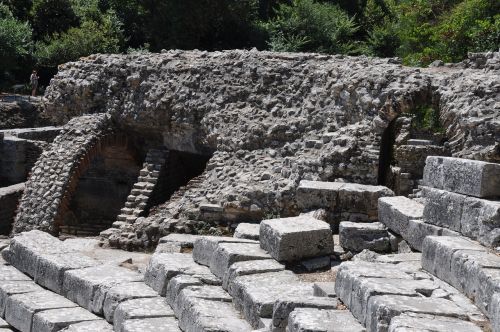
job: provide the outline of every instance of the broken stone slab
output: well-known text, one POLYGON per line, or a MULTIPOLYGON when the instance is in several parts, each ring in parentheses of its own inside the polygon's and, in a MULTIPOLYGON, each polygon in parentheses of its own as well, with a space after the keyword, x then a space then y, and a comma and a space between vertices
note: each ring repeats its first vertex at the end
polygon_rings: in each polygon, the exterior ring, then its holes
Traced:
POLYGON ((94 313, 102 315, 105 297, 109 288, 122 283, 137 282, 143 281, 143 276, 137 272, 121 267, 109 265, 98 266, 75 270, 66 271, 64 276, 63 293, 67 298, 94 313))
POLYGON ((304 283, 299 281, 297 276, 289 271, 282 271, 280 272, 274 272, 240 276, 236 277, 229 287, 229 293, 233 298, 233 302, 237 309, 242 311, 246 319, 254 328, 258 328, 260 318, 272 318, 273 306, 278 299, 288 296, 306 297, 312 295, 312 284, 304 283))
POLYGON ((424 169, 423 183, 427 186, 462 194, 481 198, 496 197, 500 197, 500 165, 498 164, 481 161, 457 158, 447 157, 429 156, 426 161, 426 165, 424 169))
POLYGON ((394 197, 384 197, 379 199, 378 204, 378 213, 379 221, 391 230, 405 238, 407 236, 407 232, 409 221, 413 219, 422 219, 424 206, 420 203, 416 201, 403 196, 396 196, 394 197))
POLYGON ((262 273, 271 272, 277 272, 285 270, 285 266, 278 262, 273 259, 265 259, 263 260, 256 260, 237 262, 231 265, 228 270, 225 274, 223 280, 222 287, 227 290, 229 286, 233 281, 236 277, 244 275, 258 274, 262 273))
POLYGON ((381 253, 388 252, 391 250, 389 236, 386 226, 380 222, 364 223, 357 223, 344 221, 339 224, 339 235, 340 245, 346 250, 354 252, 360 252, 366 249, 381 253))
POLYGON ((335 286, 335 282, 315 282, 313 286, 313 294, 314 296, 323 297, 330 297, 334 298, 336 297, 335 286))
POLYGON ((100 319, 102 320, 92 321, 87 321, 79 323, 73 324, 62 330, 60 331, 67 332, 113 332, 113 326, 105 321, 105 320, 100 319))
POLYGON ((29 281, 0 281, 0 316, 4 318, 5 312, 5 308, 8 297, 16 294, 31 293, 29 292, 43 291, 43 288, 38 285, 31 280, 29 281))
POLYGON ((32 331, 41 332, 53 332, 58 331, 75 323, 100 320, 99 317, 80 307, 75 307, 73 308, 65 308, 46 310, 37 313, 33 316, 32 331))
POLYGON ((115 331, 122 331, 123 325, 127 320, 152 318, 167 317, 174 317, 174 313, 170 306, 167 304, 165 299, 160 297, 154 298, 144 298, 128 300, 120 303, 115 310, 114 315, 113 324, 115 328, 115 331))
POLYGON ((233 263, 243 261, 270 259, 271 257, 268 253, 261 249, 259 244, 255 243, 220 243, 212 256, 210 264, 210 269, 213 274, 222 279, 233 263))
POLYGON ((325 310, 309 308, 297 308, 289 315, 288 324, 288 332, 366 332, 365 328, 356 320, 348 310, 325 310))
POLYGON ((162 296, 166 296, 167 287, 170 279, 180 274, 205 276, 208 278, 213 278, 213 275, 208 267, 199 265, 193 260, 193 256, 189 254, 177 253, 156 253, 151 258, 146 270, 144 278, 146 284, 157 292, 162 296))
POLYGON ((143 298, 150 298, 158 296, 157 292, 142 282, 132 282, 128 283, 120 284, 113 286, 107 290, 103 306, 103 311, 105 319, 109 322, 113 322, 114 312, 117 306, 122 302, 126 300, 132 299, 143 298))
POLYGON ((132 319, 124 321, 120 332, 143 332, 147 331, 162 332, 181 332, 178 322, 174 317, 162 317, 158 318, 132 319))
POLYGON ((174 252, 178 252, 178 253, 187 251, 192 250, 195 241, 200 237, 199 235, 185 234, 172 233, 159 239, 159 243, 155 251, 157 253, 174 252))
POLYGON ((35 276, 37 264, 36 264, 38 257, 42 254, 57 254, 73 252, 75 251, 62 245, 62 241, 45 232, 34 230, 16 235, 11 241, 10 246, 5 250, 1 252, 4 259, 19 270, 33 277, 35 276))
POLYGON ((54 309, 73 308, 78 306, 76 304, 61 296, 46 290, 21 294, 16 294, 7 298, 5 313, 5 318, 8 323, 17 329, 23 332, 27 332, 31 331, 33 316, 38 312, 44 310, 54 309))
POLYGON ((260 224, 240 223, 236 228, 234 233, 234 237, 238 238, 254 240, 259 240, 259 234, 260 224))
POLYGON ((240 317, 240 313, 236 311, 231 302, 215 301, 203 298, 193 297, 188 297, 186 302, 183 302, 183 307, 180 308, 179 325, 183 331, 199 331, 242 332, 249 332, 253 330, 249 324, 245 320, 240 317))
POLYGON ((260 243, 256 241, 244 239, 240 239, 232 237, 223 237, 209 236, 199 237, 196 241, 195 240, 192 256, 195 262, 202 265, 209 266, 211 262, 212 256, 220 243, 260 243))
POLYGON ((393 318, 404 313, 412 313, 425 314, 455 318, 467 321, 468 317, 466 312, 451 301, 440 298, 413 297, 394 295, 381 295, 371 297, 368 303, 367 310, 366 329, 369 331, 387 331, 393 318))
POLYGON ((44 287, 57 293, 62 294, 63 291, 64 275, 66 271, 85 268, 100 265, 101 263, 89 257, 75 253, 66 253, 62 254, 45 254, 39 255, 36 261, 36 265, 34 277, 35 282, 44 287))
POLYGON ((392 319, 388 330, 389 332, 408 331, 442 331, 465 332, 479 332, 483 330, 480 327, 470 322, 454 318, 421 314, 405 313, 404 314, 397 316, 392 319))
POLYGON ((276 260, 290 262, 314 257, 330 255, 334 253, 334 246, 332 234, 330 227, 327 223, 306 215, 303 216, 265 220, 260 223, 260 245, 265 250, 276 260))
POLYGON ((274 304, 272 318, 272 332, 284 332, 288 324, 288 319, 291 312, 298 308, 332 309, 337 309, 339 302, 336 298, 310 296, 304 297, 290 296, 290 295, 278 299, 274 304))

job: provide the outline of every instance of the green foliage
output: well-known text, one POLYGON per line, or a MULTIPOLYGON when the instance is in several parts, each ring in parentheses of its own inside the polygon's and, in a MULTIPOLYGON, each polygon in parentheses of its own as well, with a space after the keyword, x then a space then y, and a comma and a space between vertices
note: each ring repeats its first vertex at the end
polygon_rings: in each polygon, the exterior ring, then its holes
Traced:
POLYGON ((29 19, 31 7, 32 7, 32 0, 4 0, 3 3, 7 6, 8 6, 14 17, 20 20, 25 21, 29 19))
POLYGON ((33 26, 37 39, 40 39, 48 37, 55 33, 59 33, 64 32, 70 28, 75 27, 79 25, 79 20, 75 13, 69 0, 34 0, 32 11, 32 20, 33 26))
POLYGON ((101 22, 91 21, 84 21, 80 27, 72 28, 65 32, 54 34, 52 38, 46 41, 36 43, 36 56, 40 65, 44 66, 53 67, 65 62, 74 61, 81 57, 97 53, 119 53, 122 36, 121 24, 112 11, 101 18, 101 22))
POLYGON ((26 22, 21 22, 14 17, 7 6, 0 3, 0 78, 2 78, 7 70, 12 71, 21 64, 20 60, 27 57, 30 53, 32 46, 32 33, 30 25, 26 22))
POLYGON ((357 29, 352 18, 345 12, 337 6, 325 3, 316 2, 312 0, 294 0, 290 5, 286 4, 281 4, 276 11, 276 16, 267 23, 263 25, 269 35, 269 45, 272 50, 277 51, 310 51, 330 53, 347 53, 353 51, 354 45, 351 39, 357 29))
POLYGON ((439 115, 439 111, 434 108, 435 107, 429 106, 421 106, 413 109, 411 113, 413 117, 412 126, 417 129, 430 131, 433 132, 443 132, 444 128, 442 126, 440 122, 439 115))

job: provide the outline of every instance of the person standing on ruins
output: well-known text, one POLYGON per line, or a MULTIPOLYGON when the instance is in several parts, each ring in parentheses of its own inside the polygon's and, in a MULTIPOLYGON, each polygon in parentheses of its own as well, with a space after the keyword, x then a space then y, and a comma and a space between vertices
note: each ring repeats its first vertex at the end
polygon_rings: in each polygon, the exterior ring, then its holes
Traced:
POLYGON ((36 92, 37 92, 39 76, 37 74, 37 70, 33 70, 31 75, 30 78, 30 82, 32 89, 32 94, 30 94, 34 97, 36 96, 36 92))

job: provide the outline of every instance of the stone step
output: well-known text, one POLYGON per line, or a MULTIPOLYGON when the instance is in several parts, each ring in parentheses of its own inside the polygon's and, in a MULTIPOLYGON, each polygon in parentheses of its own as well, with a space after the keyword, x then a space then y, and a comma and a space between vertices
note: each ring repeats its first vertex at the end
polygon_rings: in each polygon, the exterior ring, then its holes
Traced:
POLYGON ((442 280, 448 283, 472 299, 478 307, 486 315, 491 319, 494 332, 500 331, 500 256, 492 252, 487 248, 472 240, 463 237, 429 236, 424 241, 422 255, 422 265, 424 269, 442 280))
POLYGON ((238 238, 254 240, 258 241, 259 239, 259 234, 260 224, 240 223, 236 228, 234 233, 234 237, 238 238))
MULTIPOLYGON (((164 299, 143 282, 144 276, 138 272, 124 267, 103 262, 87 256, 74 247, 68 245, 56 238, 40 231, 33 231, 14 236, 8 249, 2 252, 4 258, 14 266, 0 266, 0 304, 0 308, 12 325, 22 331, 31 331, 27 328, 33 326, 32 331, 56 331, 69 326, 67 331, 100 331, 93 323, 85 321, 103 321, 102 317, 110 323, 114 323, 116 331, 150 331, 147 324, 152 324, 151 318, 165 318, 154 323, 164 324, 168 321, 171 327, 168 331, 180 331, 172 311, 164 299), (15 268, 21 269, 34 278, 34 282, 15 268), (8 281, 15 281, 16 285, 10 285, 8 281), (29 319, 28 314, 32 316, 32 326, 29 319), (45 290, 38 285, 45 287, 50 290, 45 290), (3 297, 13 295, 7 299, 3 297)), ((102 323, 103 331, 112 330, 110 325, 102 323)))
POLYGON ((355 253, 360 252, 366 249, 380 253, 389 252, 391 251, 391 246, 389 233, 386 226, 379 222, 363 223, 349 222, 345 221, 340 223, 339 228, 339 243, 345 251, 350 251, 355 253))
POLYGON ((345 332, 366 332, 365 328, 356 320, 348 310, 326 310, 311 308, 298 308, 291 313, 288 320, 288 332, 322 332, 326 331, 345 332))
MULTIPOLYGON (((377 220, 378 199, 381 197, 392 196, 395 194, 385 186, 379 186, 365 185, 353 183, 312 181, 302 180, 297 190, 297 203, 299 207, 304 210, 310 210, 324 208, 347 216, 352 215, 357 218, 360 215, 364 215, 367 220, 377 220)), ((343 220, 354 221, 349 219, 343 220)))
POLYGON ((464 331, 480 331, 484 328, 489 328, 489 321, 473 303, 456 289, 441 281, 423 270, 419 260, 413 256, 406 254, 379 256, 369 262, 365 261, 355 261, 342 263, 337 273, 335 285, 336 293, 357 320, 365 326, 367 331, 393 331, 392 328, 399 327, 403 329, 407 323, 411 327, 420 325, 425 326, 430 319, 435 319, 440 324, 444 324, 445 328, 436 331, 455 331, 452 327, 462 324, 464 331))
POLYGON ((427 158, 423 179, 424 185, 431 187, 465 195, 483 198, 496 197, 500 197, 500 164, 490 163, 481 161, 449 157, 431 156, 427 158))
POLYGON ((493 201, 450 192, 423 186, 422 189, 422 196, 427 202, 423 211, 423 218, 426 223, 452 230, 472 239, 476 240, 487 247, 494 248, 500 244, 500 201, 493 201))

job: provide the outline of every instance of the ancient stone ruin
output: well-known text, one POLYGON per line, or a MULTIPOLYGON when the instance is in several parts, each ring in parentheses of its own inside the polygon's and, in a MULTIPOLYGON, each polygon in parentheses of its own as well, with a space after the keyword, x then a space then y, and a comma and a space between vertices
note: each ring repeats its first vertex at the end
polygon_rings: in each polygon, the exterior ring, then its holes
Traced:
POLYGON ((60 67, 40 103, 0 102, 1 108, 19 115, 15 120, 1 120, 0 222, 2 257, 0 264, 0 331, 121 331, 245 332, 406 331, 500 332, 500 53, 473 54, 465 62, 428 68, 408 68, 393 59, 247 51, 206 52, 169 51, 161 54, 95 55, 60 67))

